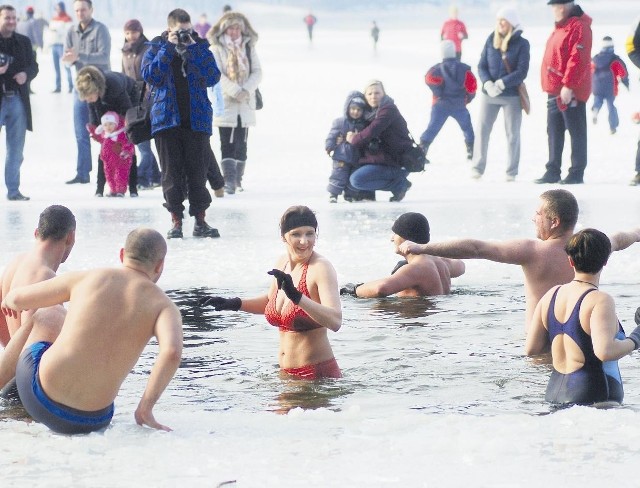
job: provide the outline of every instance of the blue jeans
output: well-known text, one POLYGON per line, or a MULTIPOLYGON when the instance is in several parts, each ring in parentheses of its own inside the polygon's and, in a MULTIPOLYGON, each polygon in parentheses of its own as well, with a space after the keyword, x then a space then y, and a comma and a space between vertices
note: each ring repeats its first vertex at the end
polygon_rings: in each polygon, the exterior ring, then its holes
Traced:
POLYGON ((76 176, 84 180, 89 180, 89 175, 92 169, 90 138, 86 126, 89 122, 89 111, 87 103, 79 99, 77 91, 74 89, 74 105, 73 109, 74 127, 77 146, 77 174, 76 176))
MULTIPOLYGON (((63 54, 64 48, 63 44, 53 44, 52 47, 52 52, 53 62, 55 70, 56 76, 56 80, 55 89, 59 91, 61 90, 61 58, 63 54)), ((73 84, 71 72, 71 68, 64 66, 66 72, 69 91, 73 88, 73 84)))
POLYGON ((398 166, 393 166, 373 164, 367 164, 360 167, 351 173, 350 180, 351 186, 358 190, 371 191, 380 190, 385 191, 389 191, 396 195, 406 190, 410 184, 407 179, 408 171, 398 166))
POLYGON ((137 145, 137 147, 140 153, 140 163, 138 167, 138 184, 145 186, 149 186, 155 183, 160 183, 160 172, 158 164, 154 154, 151 148, 151 141, 145 141, 137 145))
POLYGON ((437 103, 432 106, 430 122, 426 130, 420 137, 420 142, 424 145, 430 145, 440 131, 446 121, 449 117, 453 117, 459 125, 464 135, 464 139, 467 144, 473 144, 475 137, 469 113, 466 107, 453 109, 441 103, 437 103))
POLYGON ((0 128, 5 125, 6 131, 5 183, 8 191, 8 198, 16 196, 19 192, 20 178, 20 170, 23 159, 23 152, 27 127, 27 115, 22 101, 19 94, 11 96, 3 96, 0 107, 0 128))
POLYGON ((610 130, 616 130, 619 124, 619 119, 617 110, 614 104, 615 97, 612 95, 603 97, 603 96, 594 95, 594 100, 592 110, 598 113, 602 107, 605 100, 608 108, 608 119, 610 130))

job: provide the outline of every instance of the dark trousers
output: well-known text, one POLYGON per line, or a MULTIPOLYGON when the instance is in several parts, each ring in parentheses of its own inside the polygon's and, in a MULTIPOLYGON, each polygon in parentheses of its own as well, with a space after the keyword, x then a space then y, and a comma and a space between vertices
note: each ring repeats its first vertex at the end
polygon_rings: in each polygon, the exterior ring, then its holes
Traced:
POLYGON ((211 196, 206 187, 208 164, 206 154, 206 149, 209 144, 209 134, 179 127, 175 127, 154 133, 156 147, 160 162, 162 177, 162 187, 165 200, 164 206, 172 213, 182 216, 185 208, 183 202, 187 195, 189 202, 189 215, 194 216, 204 212, 209 206, 212 200, 211 196))
POLYGON ((217 161, 209 143, 205 148, 205 154, 207 169, 207 179, 212 189, 216 190, 224 187, 225 181, 217 161))
POLYGON ((546 166, 546 175, 560 178, 561 173, 562 155, 565 139, 565 132, 568 131, 571 139, 571 164, 568 177, 582 179, 587 163, 587 137, 586 102, 575 101, 564 110, 560 109, 556 97, 549 96, 547 104, 547 126, 549 153, 549 160, 546 166))
MULTIPOLYGON (((132 160, 132 164, 130 169, 129 178, 129 190, 130 194, 137 194, 137 175, 136 156, 134 153, 132 160)), ((97 183, 96 192, 103 195, 106 181, 104 170, 104 163, 99 156, 98 161, 97 183)))
POLYGON ((432 106, 430 122, 427 128, 420 137, 420 142, 425 145, 430 145, 438 134, 449 117, 454 118, 460 127, 464 135, 464 139, 467 144, 474 144, 475 136, 469 113, 466 107, 458 108, 452 108, 443 103, 437 103, 432 106))
POLYGON ((221 159, 234 159, 238 161, 246 161, 247 157, 247 146, 248 128, 242 128, 240 116, 238 116, 236 128, 226 127, 220 127, 219 131, 221 143, 221 159))

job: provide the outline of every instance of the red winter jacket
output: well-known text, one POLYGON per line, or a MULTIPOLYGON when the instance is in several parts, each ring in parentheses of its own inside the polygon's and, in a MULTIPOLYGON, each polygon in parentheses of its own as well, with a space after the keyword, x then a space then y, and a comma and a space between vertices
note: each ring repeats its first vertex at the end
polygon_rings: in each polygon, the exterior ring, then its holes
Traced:
POLYGON ((561 22, 556 23, 555 29, 546 43, 546 47, 541 67, 541 82, 543 91, 554 96, 559 95, 562 87, 566 86, 574 91, 575 98, 579 101, 586 102, 591 94, 591 53, 592 43, 591 18, 583 12, 579 6, 575 6, 568 18, 561 22))

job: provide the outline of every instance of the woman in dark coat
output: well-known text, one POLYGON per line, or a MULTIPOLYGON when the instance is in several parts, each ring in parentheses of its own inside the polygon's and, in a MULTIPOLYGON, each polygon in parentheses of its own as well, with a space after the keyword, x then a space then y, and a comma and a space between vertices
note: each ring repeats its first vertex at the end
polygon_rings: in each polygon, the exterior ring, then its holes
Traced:
MULTIPOLYGON (((121 73, 115 72, 104 73, 97 68, 89 65, 79 70, 76 79, 76 88, 80 99, 88 103, 89 111, 89 123, 95 126, 99 125, 101 117, 108 111, 112 111, 124 118, 126 112, 138 100, 138 90, 133 79, 121 73)), ((137 182, 136 159, 134 155, 129 178, 129 191, 131 197, 137 197, 137 182)), ((99 158, 96 197, 102 197, 104 192, 105 180, 103 161, 99 158)))
POLYGON ((392 98, 386 95, 381 81, 373 80, 366 85, 364 92, 365 98, 370 109, 367 118, 371 120, 368 126, 359 133, 349 132, 346 136, 346 140, 358 148, 362 155, 358 163, 360 167, 351 174, 350 183, 357 190, 371 191, 380 190, 393 192, 390 201, 400 202, 412 184, 407 179, 408 171, 402 167, 401 156, 414 146, 405 120, 401 115, 392 98))

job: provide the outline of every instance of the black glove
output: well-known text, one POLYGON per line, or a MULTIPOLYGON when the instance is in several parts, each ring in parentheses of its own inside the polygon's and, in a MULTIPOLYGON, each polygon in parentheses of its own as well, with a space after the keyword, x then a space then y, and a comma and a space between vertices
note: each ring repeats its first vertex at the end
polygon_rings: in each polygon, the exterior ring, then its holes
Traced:
POLYGON ((405 259, 401 260, 400 260, 393 269, 391 273, 392 276, 395 272, 396 272, 403 266, 408 264, 407 260, 405 259))
POLYGON ((233 311, 237 311, 241 308, 242 303, 241 299, 237 297, 227 299, 222 297, 216 296, 208 296, 200 299, 198 304, 201 306, 212 306, 216 311, 229 310, 233 311))
POLYGON ((294 285, 291 275, 287 274, 280 270, 276 269, 273 269, 267 273, 272 276, 276 277, 278 289, 282 289, 286 295, 294 304, 298 304, 301 300, 302 294, 294 285))
POLYGON ((636 325, 640 325, 640 307, 638 307, 635 313, 635 317, 634 318, 636 325))
POLYGON ((344 295, 346 294, 351 295, 355 297, 357 297, 356 291, 357 287, 361 286, 364 283, 353 284, 355 283, 348 283, 341 287, 340 290, 340 295, 344 295))
POLYGON ((640 346, 640 326, 637 326, 627 337, 627 338, 632 340, 635 346, 634 345, 634 350, 637 350, 640 346))

